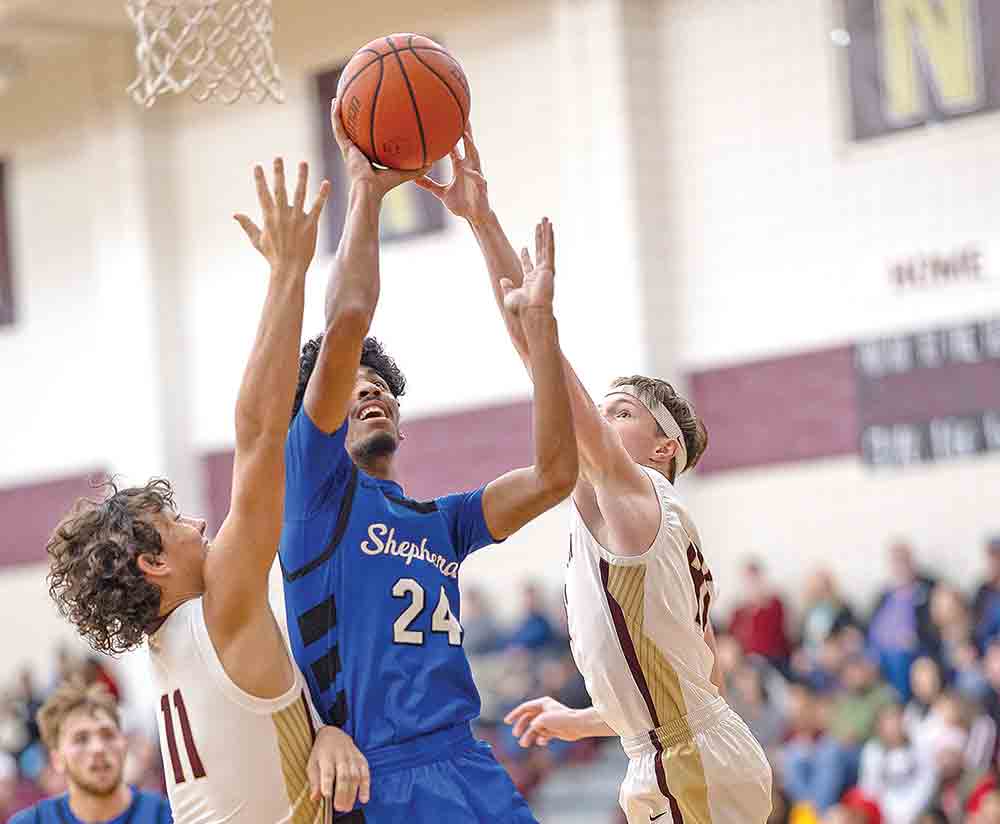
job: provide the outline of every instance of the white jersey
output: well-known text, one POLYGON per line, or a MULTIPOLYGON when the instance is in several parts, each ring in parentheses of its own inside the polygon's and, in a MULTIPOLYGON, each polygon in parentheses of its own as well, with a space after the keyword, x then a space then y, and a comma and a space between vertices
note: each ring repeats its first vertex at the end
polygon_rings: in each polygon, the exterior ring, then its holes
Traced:
POLYGON ((250 696, 234 684, 226 674, 211 641, 205 621, 202 597, 180 605, 148 640, 156 685, 161 693, 158 721, 168 794, 175 824, 321 824, 327 820, 326 804, 310 801, 306 767, 314 736, 314 723, 303 677, 294 664, 295 682, 285 695, 272 700, 250 696))
POLYGON ((664 726, 685 725, 684 718, 717 702, 720 693, 710 681, 714 658, 704 638, 710 604, 715 593, 711 574, 703 557, 698 532, 672 485, 660 473, 642 466, 658 494, 661 513, 659 531, 651 547, 640 556, 615 556, 594 538, 574 505, 571 513, 570 554, 566 578, 566 599, 572 651, 594 705, 605 722, 621 737, 630 738, 664 726))

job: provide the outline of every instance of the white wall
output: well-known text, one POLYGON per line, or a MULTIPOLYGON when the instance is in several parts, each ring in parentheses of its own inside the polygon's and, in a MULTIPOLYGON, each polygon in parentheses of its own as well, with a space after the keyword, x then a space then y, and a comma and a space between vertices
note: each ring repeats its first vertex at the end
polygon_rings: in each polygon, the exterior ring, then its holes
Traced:
POLYGON ((992 184, 1000 172, 1000 113, 986 114, 860 144, 848 142, 847 87, 840 60, 845 57, 828 36, 836 23, 827 0, 673 0, 662 4, 664 107, 668 115, 662 167, 673 210, 671 268, 686 281, 682 361, 690 368, 849 341, 855 338, 995 313, 1000 307, 1000 190, 992 184), (959 285, 900 297, 892 293, 885 273, 888 262, 922 252, 947 251, 972 241, 982 245, 991 280, 984 286, 959 285))
MULTIPOLYGON (((670 248, 660 289, 651 290, 654 301, 676 279, 682 280, 683 303, 670 317, 682 326, 680 359, 687 368, 706 368, 972 318, 996 316, 1000 310, 1000 193, 993 183, 1000 174, 1000 114, 986 114, 861 144, 848 143, 846 78, 829 35, 836 22, 826 0, 672 0, 661 4, 663 104, 666 124, 662 155, 649 165, 661 169, 672 215, 666 228, 670 248), (899 296, 890 291, 885 266, 895 258, 951 249, 971 241, 983 247, 990 281, 983 285, 959 285, 899 296)), ((927 563, 966 585, 981 569, 982 538, 1000 530, 995 494, 1000 458, 990 458, 875 472, 850 458, 711 475, 684 484, 720 581, 723 606, 739 597, 738 559, 749 553, 764 556, 777 583, 791 592, 812 567, 828 564, 841 576, 849 591, 865 601, 885 579, 884 551, 892 536, 909 536, 927 563)))

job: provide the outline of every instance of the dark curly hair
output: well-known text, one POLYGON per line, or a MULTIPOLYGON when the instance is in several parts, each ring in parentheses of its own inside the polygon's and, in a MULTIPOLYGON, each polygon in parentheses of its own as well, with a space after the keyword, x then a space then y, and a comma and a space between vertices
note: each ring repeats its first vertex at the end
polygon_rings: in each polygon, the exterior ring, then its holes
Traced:
POLYGON ((144 486, 118 490, 112 479, 97 486, 106 493, 101 500, 81 498, 57 526, 46 547, 50 559, 49 592, 61 612, 96 651, 109 654, 122 653, 141 644, 147 630, 158 619, 162 590, 147 579, 138 567, 137 559, 142 554, 157 555, 164 551, 161 537, 150 517, 164 511, 176 512, 172 487, 166 479, 153 479, 144 486))
MULTIPOLYGON (((375 337, 365 337, 359 365, 371 368, 384 379, 391 392, 397 399, 405 394, 406 382, 405 377, 392 357, 387 354, 382 344, 375 337)), ((298 382, 292 413, 293 421, 302 404, 307 386, 316 364, 323 339, 323 334, 319 334, 307 342, 303 347, 300 359, 298 382)))

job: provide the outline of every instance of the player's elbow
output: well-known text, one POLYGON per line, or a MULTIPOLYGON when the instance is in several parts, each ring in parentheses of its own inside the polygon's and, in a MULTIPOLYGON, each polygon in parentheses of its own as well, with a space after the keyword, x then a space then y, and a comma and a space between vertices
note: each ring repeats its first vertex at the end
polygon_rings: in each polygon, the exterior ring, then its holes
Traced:
POLYGON ((541 466, 538 471, 539 485, 542 494, 550 506, 554 506, 572 494, 577 482, 579 469, 576 451, 571 450, 569 455, 563 457, 547 466, 541 466))
POLYGON ((362 338, 367 334, 373 318, 374 308, 363 301, 340 302, 327 313, 326 335, 341 338, 347 336, 362 338))

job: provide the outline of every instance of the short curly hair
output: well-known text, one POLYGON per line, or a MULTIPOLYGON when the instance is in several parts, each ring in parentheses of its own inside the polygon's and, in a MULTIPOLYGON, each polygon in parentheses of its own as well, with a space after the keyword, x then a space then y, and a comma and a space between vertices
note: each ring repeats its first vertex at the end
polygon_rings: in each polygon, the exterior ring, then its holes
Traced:
MULTIPOLYGON (((405 377, 392 357, 388 355, 380 341, 373 337, 365 337, 359 365, 371 368, 384 379, 391 393, 398 399, 405 393, 406 385, 405 377)), ((307 342, 303 347, 300 359, 298 383, 291 417, 293 421, 301 408, 308 383, 316 364, 324 336, 319 334, 307 342)))
POLYGON ((37 722, 43 742, 50 752, 55 751, 58 747, 60 733, 65 720, 72 714, 82 709, 93 715, 99 712, 104 712, 121 731, 121 721, 117 702, 105 685, 100 683, 87 684, 83 679, 75 678, 63 683, 48 697, 37 712, 37 722))
POLYGON ((150 517, 165 511, 176 512, 173 489, 166 479, 153 479, 144 486, 118 490, 112 479, 98 486, 106 493, 101 500, 80 498, 55 529, 46 547, 50 558, 49 591, 61 614, 69 620, 96 651, 108 654, 122 653, 141 644, 148 629, 160 615, 161 589, 146 578, 136 563, 140 555, 159 555, 163 550, 162 537, 150 517))

